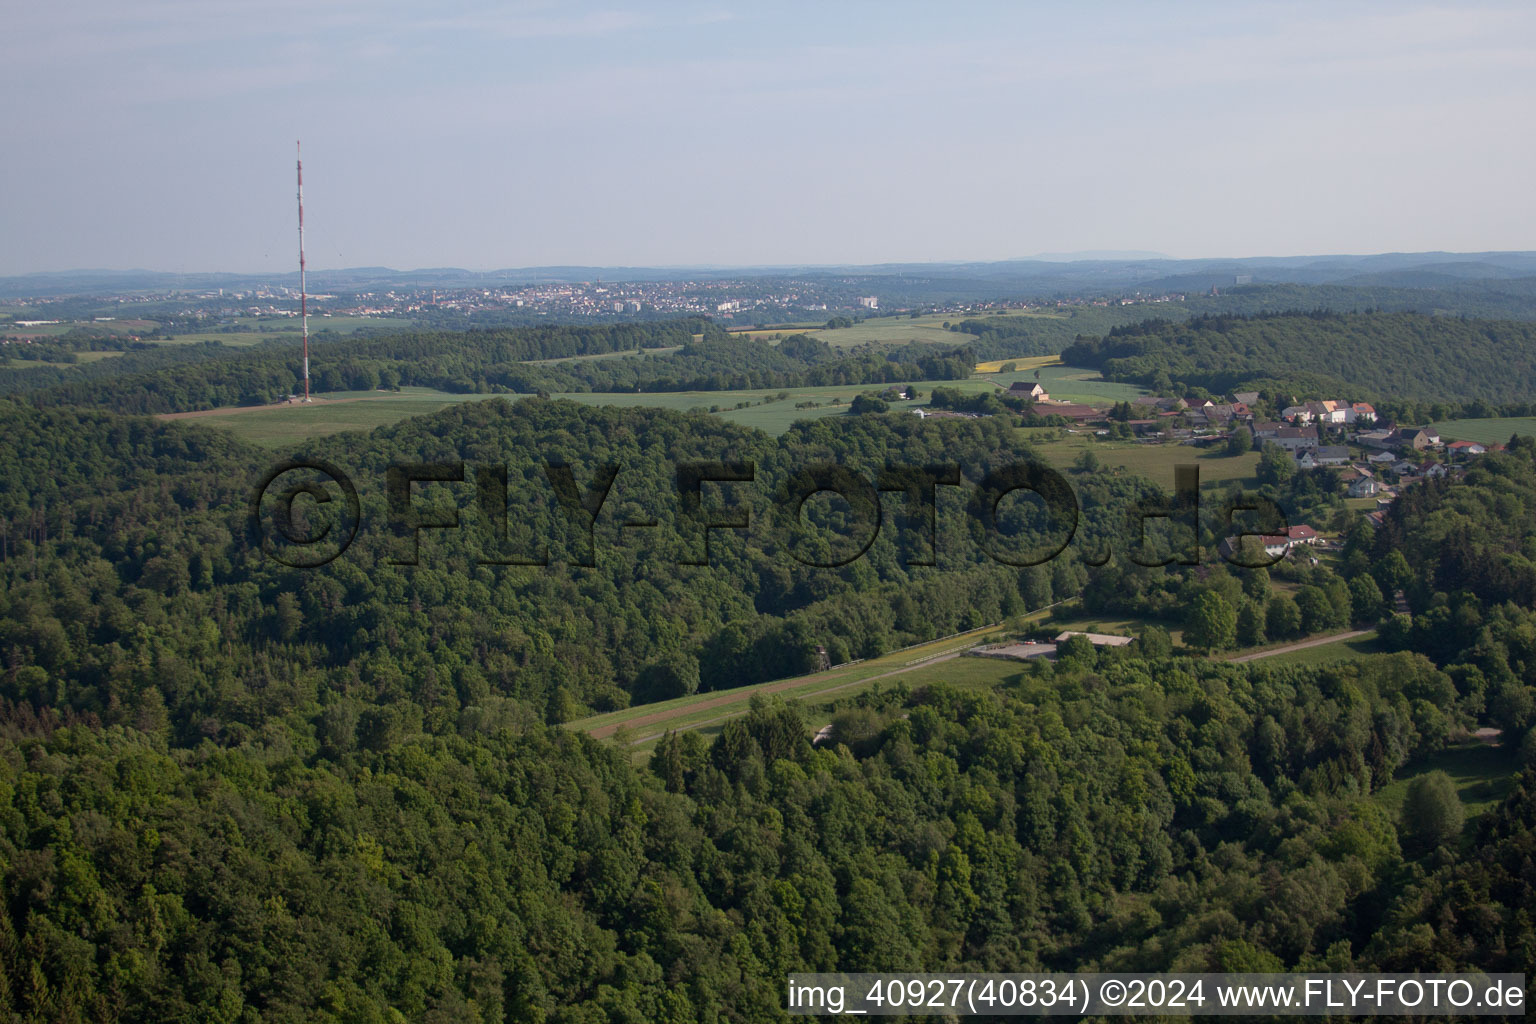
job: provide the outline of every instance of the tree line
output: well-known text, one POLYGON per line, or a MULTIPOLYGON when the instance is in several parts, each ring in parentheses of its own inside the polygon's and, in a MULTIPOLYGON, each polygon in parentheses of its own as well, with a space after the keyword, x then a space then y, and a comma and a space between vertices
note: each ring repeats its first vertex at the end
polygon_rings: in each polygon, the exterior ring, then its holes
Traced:
POLYGON ((1061 353, 1065 363, 1099 369, 1107 379, 1139 383, 1161 394, 1179 392, 1179 386, 1197 386, 1217 395, 1239 390, 1260 390, 1275 395, 1323 396, 1373 401, 1381 397, 1418 402, 1481 402, 1488 405, 1529 404, 1536 387, 1536 325, 1526 322, 1473 320, 1408 313, 1345 313, 1317 311, 1308 313, 1198 316, 1183 322, 1155 320, 1115 327, 1100 337, 1080 337, 1061 353))

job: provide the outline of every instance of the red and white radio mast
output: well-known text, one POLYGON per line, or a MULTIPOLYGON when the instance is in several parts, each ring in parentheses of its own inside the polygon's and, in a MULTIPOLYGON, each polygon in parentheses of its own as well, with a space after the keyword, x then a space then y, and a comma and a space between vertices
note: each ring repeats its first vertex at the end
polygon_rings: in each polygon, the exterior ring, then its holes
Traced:
POLYGON ((303 233, 304 227, 303 204, 302 164, 300 143, 296 142, 297 159, 299 260, 301 295, 301 312, 303 343, 303 358, 304 402, 310 403, 309 360, 309 345, 307 317, 307 295, 303 233))

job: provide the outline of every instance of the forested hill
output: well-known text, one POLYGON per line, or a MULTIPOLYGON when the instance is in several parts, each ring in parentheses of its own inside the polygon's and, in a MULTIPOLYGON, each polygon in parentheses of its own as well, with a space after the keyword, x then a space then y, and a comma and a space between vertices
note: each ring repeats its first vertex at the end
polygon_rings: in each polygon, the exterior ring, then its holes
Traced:
POLYGON ((1180 383, 1221 393, 1258 386, 1310 396, 1337 396, 1372 400, 1385 397, 1468 402, 1478 400, 1498 404, 1530 401, 1536 393, 1536 323, 1466 320, 1409 313, 1340 313, 1318 312, 1252 316, 1205 316, 1178 323, 1158 319, 1111 329, 1105 337, 1080 338, 1062 353, 1069 364, 1099 368, 1108 379, 1139 383, 1165 394, 1180 383))
MULTIPOLYGON (((0 641, 20 666, 10 677, 13 696, 40 700, 64 679, 71 708, 112 718, 135 705, 137 687, 154 685, 181 737, 257 729, 264 705, 296 701, 319 679, 364 679, 372 702, 514 699, 553 721, 704 689, 722 688, 812 671, 823 645, 836 663, 979 626, 1078 593, 1088 576, 1079 554, 1118 536, 1127 508, 1158 493, 1139 477, 1098 474, 1079 481, 1080 542, 1050 564, 1021 570, 983 556, 964 502, 988 467, 1011 463, 1023 454, 1003 417, 930 423, 908 415, 851 416, 800 424, 778 439, 706 416, 530 399, 468 403, 375 432, 327 439, 310 449, 355 477, 364 524, 352 548, 322 569, 289 568, 262 556, 246 533, 247 497, 274 457, 214 431, 92 411, 0 408, 0 426, 13 441, 0 455, 0 641), (792 473, 829 459, 871 480, 886 465, 961 464, 966 487, 940 488, 936 566, 919 565, 933 549, 899 495, 886 496, 892 522, 864 556, 836 568, 814 568, 796 559, 836 561, 815 535, 802 545, 770 529, 779 491, 792 473), (722 460, 755 463, 755 480, 721 490, 710 503, 740 500, 756 529, 713 532, 708 567, 678 564, 702 556, 702 538, 679 522, 678 462, 722 460), (451 509, 464 529, 422 531, 420 565, 403 567, 384 498, 390 463, 466 461, 464 483, 416 486, 418 505, 451 509), (546 466, 566 465, 584 495, 604 466, 618 467, 591 540, 559 508, 546 466), (503 468, 509 537, 499 542, 477 498, 476 472, 503 468), (543 548, 549 569, 486 565, 543 548), (618 524, 649 520, 658 526, 639 534, 618 524), (260 701, 240 680, 264 679, 260 701)), ((819 511, 835 529, 833 540, 857 532, 829 505, 819 511)), ((1003 528, 1026 524, 1029 505, 999 514, 1003 528)))
MULTIPOLYGON (((929 345, 839 350, 806 335, 790 335, 778 344, 732 335, 707 320, 677 320, 657 323, 596 327, 549 327, 460 332, 404 333, 330 342, 315 347, 312 386, 317 393, 413 385, 460 393, 620 392, 716 391, 957 379, 970 375, 976 357, 960 337, 953 348, 929 345)), ((277 402, 297 388, 302 372, 301 356, 293 346, 231 352, 207 349, 206 358, 139 372, 73 379, 31 392, 27 399, 38 406, 89 406, 127 413, 168 413, 277 402)), ((28 382, 24 377, 9 382, 18 389, 28 382)), ((38 383, 53 383, 57 377, 40 377, 38 383)))
MULTIPOLYGON (((695 340, 725 339, 725 332, 705 319, 683 319, 659 323, 600 326, 551 326, 465 332, 413 332, 325 342, 316 345, 313 387, 320 392, 418 383, 458 392, 488 391, 499 373, 532 371, 527 362, 689 345, 695 340)), ((220 353, 200 362, 98 379, 78 379, 36 392, 30 400, 45 406, 95 406, 130 413, 160 413, 273 402, 294 391, 302 377, 302 358, 292 346, 262 348, 220 353)))
MULTIPOLYGON (((1408 651, 1320 668, 1175 658, 1149 641, 1037 662, 988 692, 885 689, 835 718, 831 745, 816 749, 796 709, 762 702, 707 743, 695 732, 662 741, 649 768, 554 724, 583 709, 811 669, 820 643, 838 660, 1010 616, 1080 591, 1089 576, 1075 545, 1049 565, 1021 570, 976 558, 971 518, 946 499, 938 518, 939 550, 972 555, 922 568, 902 556, 914 528, 841 569, 806 569, 775 542, 720 535, 708 569, 646 558, 656 541, 624 542, 616 522, 674 518, 677 460, 756 461, 754 519, 795 469, 826 460, 857 470, 958 461, 968 472, 1026 455, 1001 419, 932 422, 877 413, 798 424, 779 439, 700 416, 532 399, 468 404, 313 448, 356 476, 365 520, 382 525, 388 463, 457 460, 505 468, 518 524, 550 544, 550 568, 494 568, 477 560, 474 486, 417 485, 423 510, 460 512, 465 530, 421 539, 421 565, 392 565, 390 530, 375 524, 329 566, 299 571, 262 559, 246 531, 246 498, 266 455, 215 431, 104 412, 0 406, 0 651, 0 1021, 536 1021, 548 1023, 783 1021, 782 982, 790 970, 1523 970, 1536 950, 1530 915, 1536 776, 1529 770, 1462 844, 1454 791, 1437 818, 1396 824, 1379 795, 1400 768, 1441 750, 1489 715, 1529 760, 1535 645, 1530 606, 1536 446, 1514 443, 1456 484, 1408 494, 1382 534, 1351 533, 1344 568, 1409 594, 1415 615, 1382 628, 1408 651), (550 461, 569 465, 584 495, 601 465, 619 465, 595 569, 573 565, 582 532, 561 531, 554 499, 529 496, 550 461), (1395 530, 1467 539, 1456 544, 1392 547, 1395 530)), ((1073 477, 1092 553, 1152 490, 1130 475, 1086 471, 1073 477)), ((1237 580, 1213 565, 1198 585, 1243 595, 1237 580)), ((1142 584, 1166 570, 1136 566, 1142 584)))

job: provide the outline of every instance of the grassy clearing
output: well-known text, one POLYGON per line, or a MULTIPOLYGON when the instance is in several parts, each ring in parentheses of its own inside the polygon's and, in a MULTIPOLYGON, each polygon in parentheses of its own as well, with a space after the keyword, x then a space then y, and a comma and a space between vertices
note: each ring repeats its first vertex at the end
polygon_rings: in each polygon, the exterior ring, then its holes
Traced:
POLYGON ((1038 369, 1043 371, 1046 367, 1061 367, 1060 356, 1036 356, 1034 357, 1022 357, 994 360, 976 364, 975 372, 979 374, 996 374, 1002 372, 1002 367, 1011 364, 1015 367, 1010 373, 1031 372, 1038 369))
POLYGON ((1073 631, 1125 636, 1139 636, 1148 625, 1155 624, 1167 629, 1176 645, 1182 644, 1182 628, 1176 623, 1129 617, 1111 617, 1083 615, 1071 618, 1042 620, 1036 630, 1040 635, 1052 638, 1065 631, 1073 631))
MULTIPOLYGON (((523 361, 528 365, 554 365, 564 363, 583 362, 621 358, 638 358, 637 354, 633 349, 615 352, 599 353, 572 356, 541 360, 531 360, 523 361)), ((679 352, 683 346, 669 346, 671 347, 648 348, 644 350, 644 355, 664 355, 679 352)))
POLYGON ((1345 661, 1357 661, 1385 652, 1376 633, 1366 635, 1335 643, 1324 644, 1276 655, 1262 660, 1271 665, 1297 665, 1310 666, 1345 661))
POLYGON ((12 369, 28 369, 42 367, 50 367, 66 369, 84 363, 88 363, 122 355, 122 351, 90 351, 75 353, 76 359, 75 363, 25 359, 14 359, 4 363, 0 363, 0 367, 12 369))
MULTIPOLYGON (((491 395, 453 394, 428 388, 403 388, 399 393, 345 392, 327 394, 328 401, 309 406, 285 405, 254 409, 226 409, 193 418, 189 421, 227 428, 250 442, 270 446, 281 446, 346 430, 368 430, 398 422, 406 417, 430 413, 452 404, 495 397, 491 395)), ((789 389, 789 398, 778 400, 779 391, 631 393, 561 393, 553 396, 592 406, 663 408, 681 412, 707 411, 716 406, 722 419, 778 435, 799 420, 845 414, 854 396, 873 389, 869 386, 789 389), (796 409, 796 402, 820 401, 818 408, 796 409), (740 402, 753 403, 744 409, 732 408, 740 402)), ((514 401, 518 396, 500 396, 514 401)))
MULTIPOLYGON (((296 343, 302 339, 302 326, 298 317, 263 317, 243 319, 229 329, 179 333, 160 344, 195 344, 211 341, 234 347, 247 347, 272 341, 296 343)), ((405 330, 415 325, 413 320, 388 317, 329 316, 311 314, 309 326, 312 342, 323 332, 346 336, 364 329, 405 330)))
MULTIPOLYGON (((1257 660, 1267 665, 1292 665, 1313 666, 1348 661, 1362 660, 1376 654, 1385 653, 1375 632, 1362 636, 1323 643, 1315 646, 1273 655, 1257 660)), ((1247 656, 1288 646, 1292 644, 1322 638, 1318 637, 1303 637, 1298 639, 1223 652, 1222 657, 1228 659, 1247 656)), ((1274 592, 1293 592, 1300 587, 1283 588, 1276 583, 1271 585, 1274 592)), ((1340 631, 1340 637, 1350 631, 1340 631)))
POLYGON ((1085 404, 1104 405, 1130 400, 1149 394, 1147 390, 1134 385, 1103 380, 1098 371, 1056 363, 1042 365, 1036 368, 1023 368, 1012 373, 989 374, 985 379, 1007 389, 1014 381, 1038 382, 1046 389, 1052 399, 1080 402, 1085 404))
MULTIPOLYGON (((865 685, 855 686, 829 694, 822 700, 813 699, 801 701, 808 726, 815 731, 830 722, 835 703, 866 691, 875 692, 902 684, 913 690, 923 686, 941 684, 961 690, 984 690, 1004 685, 1020 677, 1025 671, 1024 664, 1016 661, 962 657, 928 665, 918 666, 903 675, 874 680, 865 685)), ((631 748, 633 758, 638 761, 648 757, 658 741, 659 737, 636 743, 631 748)), ((724 721, 713 721, 694 728, 708 743, 723 729, 724 721)))
MULTIPOLYGON (((704 693, 603 714, 568 724, 568 728, 609 736, 617 726, 629 727, 637 744, 665 731, 696 728, 746 712, 753 695, 762 693, 788 700, 798 700, 809 703, 846 699, 878 684, 893 686, 899 681, 913 685, 913 678, 927 678, 918 673, 958 664, 955 660, 936 665, 924 664, 935 658, 956 652, 1003 632, 1003 626, 991 626, 812 675, 728 690, 704 693)), ((973 674, 968 667, 958 667, 949 673, 956 678, 969 678, 973 674)))
MULTIPOLYGON (((973 336, 944 329, 944 322, 956 323, 968 319, 981 319, 981 316, 959 313, 921 315, 915 318, 908 316, 878 317, 866 320, 847 328, 828 330, 824 327, 826 321, 731 332, 735 334, 774 341, 776 337, 803 333, 817 338, 836 348, 849 348, 864 344, 883 345, 901 345, 915 342, 956 347, 975 341, 973 336)), ((1043 321, 1063 321, 1070 318, 1067 314, 1041 311, 1010 310, 989 315, 985 318, 1031 318, 1043 321)))
POLYGON ((731 336, 763 340, 774 343, 795 334, 815 334, 824 330, 823 324, 804 324, 799 326, 792 325, 761 329, 729 330, 731 336))
POLYGON ((1435 423, 1431 426, 1448 440, 1466 440, 1488 445, 1508 442, 1512 435, 1536 436, 1536 417, 1510 417, 1454 420, 1435 423))
POLYGON ((1393 781, 1376 793, 1374 798, 1395 817, 1400 813, 1412 778, 1434 771, 1443 771, 1450 777, 1469 816, 1482 813, 1497 804, 1512 788, 1517 765, 1514 751, 1508 745, 1492 746, 1473 740, 1451 747, 1423 760, 1404 766, 1393 781))
MULTIPOLYGON (((770 335, 776 333, 804 333, 817 338, 836 348, 850 348, 862 344, 895 345, 922 343, 958 347, 975 340, 973 336, 945 330, 943 323, 947 321, 955 323, 967 318, 960 314, 931 314, 915 318, 905 317, 875 318, 858 323, 851 327, 833 330, 819 329, 800 330, 777 328, 766 333, 770 335)), ((1055 318, 1055 314, 1026 314, 1036 316, 1055 318)))
MULTIPOLYGON (((137 335, 159 328, 159 324, 153 321, 136 319, 118 319, 106 321, 83 320, 23 327, 6 323, 0 324, 0 335, 11 336, 28 336, 42 338, 58 337, 75 330, 88 330, 100 335, 137 335)), ((35 314, 18 314, 19 318, 32 318, 35 314)))
POLYGON ((864 344, 897 346, 913 343, 920 343, 958 347, 973 339, 967 335, 957 334, 942 328, 943 317, 921 317, 915 320, 904 318, 877 319, 863 322, 848 328, 802 332, 813 336, 835 348, 850 348, 864 344))
POLYGON ((327 394, 326 400, 309 405, 298 404, 226 411, 188 418, 184 422, 226 428, 246 441, 269 447, 290 446, 311 438, 349 430, 365 431, 395 423, 407 417, 433 412, 453 404, 498 397, 489 395, 453 394, 426 388, 405 388, 398 392, 344 392, 327 394))
POLYGON ((1102 466, 1119 468, 1169 488, 1173 487, 1175 466, 1191 463, 1199 468, 1202 488, 1216 487, 1236 479, 1248 485, 1257 485, 1255 476, 1260 456, 1256 451, 1237 456, 1228 456, 1219 449, 1204 449, 1176 444, 1142 444, 1124 441, 1101 441, 1086 433, 1071 434, 1060 440, 1048 440, 1057 434, 1057 428, 1021 428, 1019 434, 1035 444, 1041 456, 1056 469, 1069 470, 1085 450, 1092 451, 1102 466))
POLYGON ((269 342, 292 343, 298 344, 302 338, 301 331, 296 327, 292 332, 282 331, 199 332, 179 334, 172 338, 160 340, 154 343, 160 345, 188 345, 212 342, 234 348, 251 347, 269 342))
MULTIPOLYGON (((764 390, 715 392, 694 391, 657 393, 562 393, 555 396, 590 405, 611 405, 623 407, 651 407, 684 411, 718 409, 717 413, 722 419, 777 435, 783 433, 796 421, 845 414, 853 398, 862 393, 879 390, 884 386, 866 385, 851 385, 764 390), (797 403, 819 402, 818 408, 796 408, 797 403), (732 408, 742 402, 751 403, 747 408, 732 408), (788 397, 779 400, 778 395, 787 392, 788 397)), ((896 409, 923 404, 919 402, 897 403, 896 409)), ((920 390, 929 385, 919 385, 920 390)))

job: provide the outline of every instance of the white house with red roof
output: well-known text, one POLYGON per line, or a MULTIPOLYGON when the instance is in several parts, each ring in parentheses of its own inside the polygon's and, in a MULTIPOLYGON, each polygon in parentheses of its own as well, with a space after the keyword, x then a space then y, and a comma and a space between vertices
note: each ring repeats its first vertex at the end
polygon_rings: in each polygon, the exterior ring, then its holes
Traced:
MULTIPOLYGON (((1265 553, 1272 558, 1283 556, 1299 546, 1316 544, 1320 537, 1312 527, 1303 524, 1289 527, 1284 534, 1263 535, 1259 538, 1265 553)), ((1220 546, 1221 553, 1229 559, 1235 557, 1240 545, 1240 538, 1230 537, 1224 539, 1220 546)))

